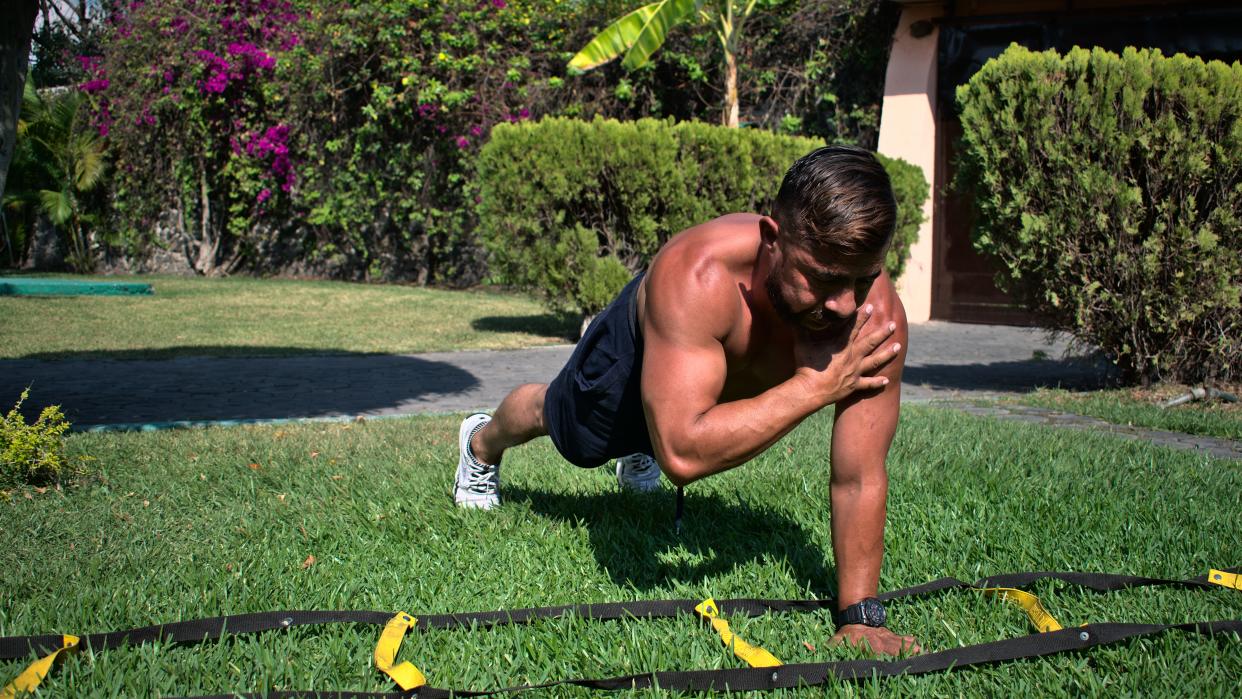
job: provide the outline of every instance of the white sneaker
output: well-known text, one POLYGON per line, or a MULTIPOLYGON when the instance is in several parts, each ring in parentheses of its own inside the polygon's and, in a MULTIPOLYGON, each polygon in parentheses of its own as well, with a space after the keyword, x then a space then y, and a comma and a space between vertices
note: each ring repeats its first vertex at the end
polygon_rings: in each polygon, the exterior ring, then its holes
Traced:
POLYGON ((647 454, 638 453, 617 459, 616 472, 619 485, 622 489, 640 492, 652 492, 661 488, 660 482, 661 472, 658 464, 654 458, 647 454))
POLYGON ((485 464, 476 459, 470 449, 470 443, 473 437, 480 429, 491 421, 490 415, 482 414, 473 414, 462 422, 459 432, 459 463, 456 473, 454 493, 455 504, 460 507, 488 510, 498 505, 500 501, 498 491, 500 466, 485 464))

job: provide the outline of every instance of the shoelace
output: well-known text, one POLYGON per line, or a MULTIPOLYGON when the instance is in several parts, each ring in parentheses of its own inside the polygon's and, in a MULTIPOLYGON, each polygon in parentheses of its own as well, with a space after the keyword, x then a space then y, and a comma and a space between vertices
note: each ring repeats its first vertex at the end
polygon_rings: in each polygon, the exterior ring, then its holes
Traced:
POLYGON ((489 494, 497 491, 498 469, 481 463, 471 455, 468 461, 467 468, 466 488, 472 492, 480 494, 489 494))
POLYGON ((491 466, 483 463, 477 459, 469 448, 469 442, 483 425, 481 424, 473 429, 467 442, 467 450, 466 489, 477 494, 494 494, 498 488, 498 476, 499 466, 491 466))

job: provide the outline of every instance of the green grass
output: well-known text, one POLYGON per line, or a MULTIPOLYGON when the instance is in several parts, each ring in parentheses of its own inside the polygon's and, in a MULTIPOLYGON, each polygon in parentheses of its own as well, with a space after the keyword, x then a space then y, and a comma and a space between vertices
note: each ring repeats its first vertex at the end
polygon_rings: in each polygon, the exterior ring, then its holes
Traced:
POLYGON ((1163 409, 1157 404, 1163 400, 1185 393, 1186 387, 1168 386, 1158 390, 1114 389, 1082 393, 1056 389, 1041 389, 1017 399, 1023 404, 1096 417, 1117 424, 1233 439, 1242 439, 1242 405, 1217 402, 1195 402, 1163 409))
MULTIPOLYGON (((95 456, 101 477, 66 492, 16 492, 0 506, 0 635, 93 632, 216 615, 282 609, 369 609, 432 613, 632 599, 829 596, 833 578, 827 513, 826 416, 810 420, 752 464, 689 487, 683 535, 671 532, 672 490, 652 495, 618 494, 607 469, 580 470, 561 462, 545 438, 509 453, 503 474, 504 506, 490 513, 455 510, 448 495, 455 458, 456 418, 430 417, 361 423, 201 429, 144 434, 77 434, 69 439, 72 453, 95 456)), ((907 408, 890 459, 891 486, 882 589, 894 589, 950 575, 969 580, 993 573, 1040 570, 1100 571, 1179 578, 1242 562, 1242 532, 1238 527, 1242 472, 1238 464, 1111 437, 995 421, 927 407, 907 408)), ((379 627, 322 626, 180 647, 153 645, 69 657, 47 680, 41 697, 118 697, 297 689, 391 690, 392 685, 370 665, 379 627)), ((609 676, 650 670, 739 667, 713 634, 689 618, 659 621, 589 622, 572 618, 491 630, 422 631, 407 638, 398 657, 418 664, 436 686, 488 688, 559 678, 609 676)), ((942 674, 772 693, 781 697, 857 696, 1230 696, 1242 671, 1242 639, 1169 634, 1101 649, 942 674)), ((1032 589, 1066 626, 1090 621, 1157 622, 1242 618, 1242 592, 1149 588, 1102 594, 1051 581, 1032 589)), ((1030 633, 1021 611, 964 590, 892 603, 892 625, 935 651, 1030 633)), ((860 658, 857 650, 827 647, 832 623, 823 613, 732 620, 738 634, 790 663, 860 658)), ((587 690, 556 688, 536 695, 587 697, 587 690)), ((0 677, 11 680, 25 663, 3 662, 0 677)))
POLYGON ((153 284, 155 295, 130 297, 0 297, 0 358, 69 358, 87 356, 127 358, 199 355, 288 355, 310 353, 406 353, 471 349, 503 349, 564 343, 577 326, 578 319, 549 313, 539 302, 525 296, 491 291, 453 291, 406 286, 248 278, 209 279, 163 276, 89 277, 93 279, 146 282, 153 284))

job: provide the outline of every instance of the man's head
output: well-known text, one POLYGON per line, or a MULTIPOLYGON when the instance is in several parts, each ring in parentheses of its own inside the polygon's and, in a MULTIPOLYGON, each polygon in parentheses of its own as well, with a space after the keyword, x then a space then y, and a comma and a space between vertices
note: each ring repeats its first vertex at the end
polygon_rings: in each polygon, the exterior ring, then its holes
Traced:
POLYGON ((854 147, 835 146, 818 149, 797 161, 786 174, 773 207, 772 218, 763 224, 764 240, 774 258, 765 284, 774 308, 785 319, 817 331, 847 326, 879 272, 895 226, 896 206, 887 172, 870 152, 854 147))

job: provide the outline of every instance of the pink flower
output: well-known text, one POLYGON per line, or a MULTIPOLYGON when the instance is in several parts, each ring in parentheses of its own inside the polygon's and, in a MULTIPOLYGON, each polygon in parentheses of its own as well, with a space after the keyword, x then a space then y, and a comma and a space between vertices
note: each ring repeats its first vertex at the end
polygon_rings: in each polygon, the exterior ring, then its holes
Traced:
POLYGON ((264 203, 265 201, 269 199, 272 193, 270 189, 266 188, 262 189, 257 196, 257 202, 260 204, 264 203))
POLYGON ((105 90, 109 87, 110 83, 108 79, 104 78, 102 79, 95 79, 83 83, 78 87, 84 92, 89 93, 93 93, 105 90))
POLYGON ((476 138, 482 136, 483 132, 482 128, 476 124, 470 129, 470 133, 476 138))
POLYGON ((504 9, 507 5, 506 0, 492 0, 492 4, 494 8, 499 9, 504 9))
POLYGON ((464 136, 459 136, 455 142, 459 149, 464 149, 469 147, 470 143, 469 139, 464 136))

